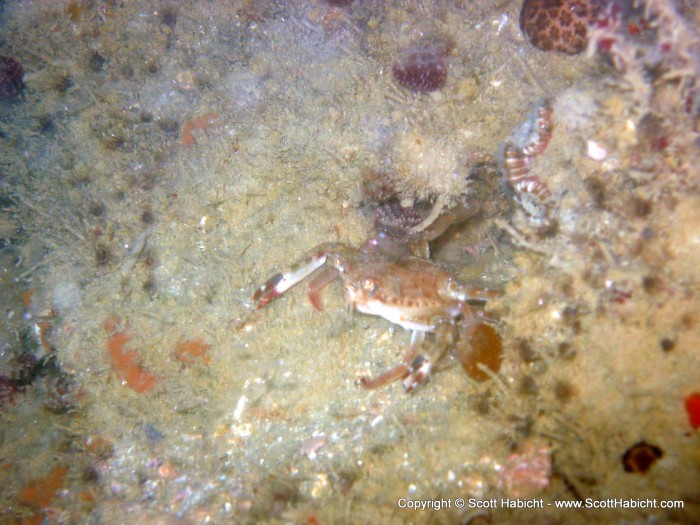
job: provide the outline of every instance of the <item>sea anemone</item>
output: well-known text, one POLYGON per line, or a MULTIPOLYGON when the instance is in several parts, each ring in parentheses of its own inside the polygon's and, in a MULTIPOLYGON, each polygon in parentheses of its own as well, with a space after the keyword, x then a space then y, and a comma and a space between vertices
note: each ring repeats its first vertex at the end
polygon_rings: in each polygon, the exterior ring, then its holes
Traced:
POLYGON ((410 201, 428 201, 440 196, 445 204, 451 204, 467 193, 468 182, 461 151, 449 136, 444 136, 429 129, 413 128, 397 135, 393 143, 391 155, 397 192, 401 201, 405 204, 410 201))

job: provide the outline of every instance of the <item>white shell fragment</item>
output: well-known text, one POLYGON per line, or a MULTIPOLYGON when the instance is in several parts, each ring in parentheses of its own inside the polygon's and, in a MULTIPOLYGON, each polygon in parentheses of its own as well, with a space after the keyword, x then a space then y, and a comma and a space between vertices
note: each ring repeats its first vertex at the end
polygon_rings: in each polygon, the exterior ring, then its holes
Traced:
POLYGON ((591 140, 587 140, 587 153, 588 157, 594 160, 600 161, 604 160, 607 156, 607 150, 595 141, 591 140))

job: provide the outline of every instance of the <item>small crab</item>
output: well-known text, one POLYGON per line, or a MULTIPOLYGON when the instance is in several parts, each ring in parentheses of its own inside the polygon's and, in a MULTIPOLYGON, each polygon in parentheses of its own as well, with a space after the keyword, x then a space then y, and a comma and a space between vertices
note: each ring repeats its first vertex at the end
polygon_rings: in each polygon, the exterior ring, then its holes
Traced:
POLYGON ((381 236, 370 239, 357 249, 341 243, 326 243, 318 245, 288 269, 275 275, 256 291, 253 297, 259 310, 322 267, 327 267, 311 280, 308 287, 309 300, 316 309, 322 310, 320 291, 338 277, 343 282, 346 301, 353 308, 363 313, 382 317, 412 332, 411 341, 403 360, 399 365, 374 378, 362 377, 360 381, 365 388, 374 389, 400 379, 406 391, 410 392, 427 381, 432 367, 444 354, 449 343, 454 341, 458 329, 461 339, 468 339, 482 322, 469 306, 469 302, 482 302, 494 294, 490 291, 462 284, 448 271, 427 259, 429 250, 427 242, 444 232, 450 224, 473 215, 479 208, 474 203, 449 211, 426 230, 399 240, 381 236), (434 360, 418 352, 427 332, 436 334, 440 340, 439 350, 434 360))

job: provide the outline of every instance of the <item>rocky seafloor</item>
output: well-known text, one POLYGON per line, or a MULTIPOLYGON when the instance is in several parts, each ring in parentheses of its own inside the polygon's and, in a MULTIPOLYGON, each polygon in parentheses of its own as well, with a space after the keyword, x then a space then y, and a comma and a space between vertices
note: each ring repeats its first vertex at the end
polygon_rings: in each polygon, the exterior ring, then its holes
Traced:
MULTIPOLYGON (((0 280, 0 523, 694 523, 700 513, 700 307, 699 8, 691 1, 598 2, 584 42, 547 52, 553 25, 535 38, 520 31, 521 1, 430 1, 150 2, 25 0, 0 2, 0 280), (480 203, 480 211, 432 242, 432 259, 464 282, 499 292, 480 308, 503 340, 499 367, 476 381, 451 354, 435 368, 428 383, 407 395, 399 382, 371 392, 359 387, 359 378, 380 373, 400 361, 410 335, 384 319, 349 311, 337 282, 326 287, 323 313, 313 309, 302 284, 260 311, 251 298, 260 284, 321 242, 361 245, 377 225, 368 199, 391 187, 394 208, 435 216, 466 200, 480 203), (523 154, 537 134, 537 108, 551 108, 551 140, 531 156, 523 154), (547 202, 532 198, 532 185, 514 183, 517 174, 548 189, 547 202)), ((565 23, 559 16, 533 25, 565 23)), ((428 336, 428 350, 440 343, 428 336)))

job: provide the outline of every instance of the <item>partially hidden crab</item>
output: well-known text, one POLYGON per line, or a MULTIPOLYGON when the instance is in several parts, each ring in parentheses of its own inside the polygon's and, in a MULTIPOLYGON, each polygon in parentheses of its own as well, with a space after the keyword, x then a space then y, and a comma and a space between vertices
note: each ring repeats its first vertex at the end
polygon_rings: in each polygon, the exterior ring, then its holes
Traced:
POLYGON ((483 302, 494 293, 461 283, 448 271, 427 259, 429 251, 427 242, 442 234, 450 224, 465 219, 478 211, 478 205, 472 202, 469 206, 460 206, 449 211, 427 229, 399 240, 381 236, 370 239, 357 249, 341 243, 326 243, 318 245, 288 269, 272 277, 256 291, 253 298, 259 310, 322 267, 327 266, 309 282, 308 290, 309 300, 316 309, 322 310, 320 291, 336 278, 341 278, 347 303, 359 312, 382 317, 412 332, 410 344, 401 363, 395 367, 374 378, 364 377, 359 381, 370 390, 400 379, 406 391, 410 392, 427 381, 432 367, 444 354, 449 344, 457 339, 468 340, 475 332, 482 322, 469 306, 469 302, 483 302), (418 353, 427 333, 436 333, 439 343, 437 353, 433 359, 418 353))

